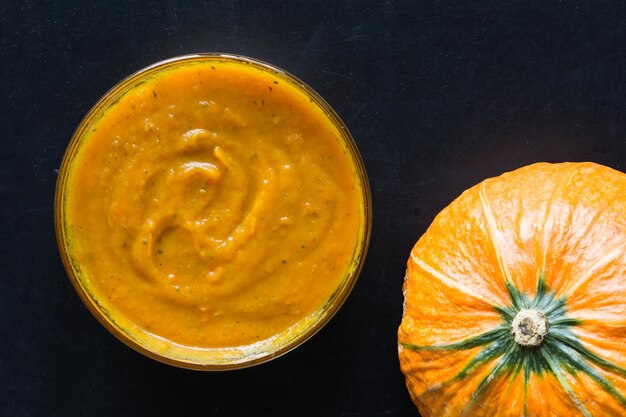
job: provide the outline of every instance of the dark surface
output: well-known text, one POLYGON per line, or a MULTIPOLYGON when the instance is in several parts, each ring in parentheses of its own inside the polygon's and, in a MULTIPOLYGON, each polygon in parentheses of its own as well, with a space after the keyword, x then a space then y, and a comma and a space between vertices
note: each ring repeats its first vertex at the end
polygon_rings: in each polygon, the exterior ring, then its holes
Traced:
POLYGON ((215 2, 208 5, 189 1, 145 2, 116 1, 52 2, 47 6, 15 1, 0 4, 0 266, 0 416, 409 416, 418 414, 409 398, 397 365, 396 332, 401 316, 403 275, 409 250, 439 210, 468 187, 487 177, 537 161, 591 160, 626 171, 626 11, 618 2, 476 2, 445 3, 383 2, 215 2), (121 78, 148 64, 171 56, 202 51, 234 52, 268 61, 300 77, 325 97, 347 123, 360 148, 369 173, 374 203, 373 237, 365 268, 351 297, 330 324, 306 344, 278 360, 250 369, 225 373, 202 373, 173 368, 145 358, 116 340, 87 312, 67 279, 57 251, 52 220, 56 171, 73 130, 93 103, 121 78))

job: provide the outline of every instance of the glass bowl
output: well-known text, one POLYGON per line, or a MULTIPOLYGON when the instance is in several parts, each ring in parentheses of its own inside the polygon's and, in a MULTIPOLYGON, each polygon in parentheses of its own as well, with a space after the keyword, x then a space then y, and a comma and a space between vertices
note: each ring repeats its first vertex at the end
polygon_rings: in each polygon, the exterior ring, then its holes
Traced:
POLYGON ((83 302, 100 323, 117 338, 133 349, 153 359, 179 367, 201 370, 224 370, 242 368, 262 363, 282 355, 305 342, 324 326, 337 312, 349 295, 362 269, 370 239, 372 218, 370 188, 363 162, 353 138, 344 124, 329 104, 307 85, 292 75, 267 63, 241 56, 214 53, 181 56, 161 61, 140 70, 120 82, 108 92, 94 105, 81 122, 72 137, 64 156, 57 181, 55 201, 55 225, 59 250, 70 281, 83 302), (175 67, 200 62, 226 62, 244 63, 269 74, 282 82, 288 83, 307 96, 312 106, 318 106, 340 134, 354 165, 363 196, 363 204, 358 238, 349 269, 332 295, 322 307, 286 330, 266 340, 242 346, 211 348, 181 345, 153 334, 141 328, 121 314, 112 314, 108 305, 90 288, 89 280, 81 270, 81 262, 76 258, 68 231, 66 201, 68 190, 68 172, 81 145, 89 139, 89 133, 108 108, 115 105, 122 96, 154 75, 175 67))

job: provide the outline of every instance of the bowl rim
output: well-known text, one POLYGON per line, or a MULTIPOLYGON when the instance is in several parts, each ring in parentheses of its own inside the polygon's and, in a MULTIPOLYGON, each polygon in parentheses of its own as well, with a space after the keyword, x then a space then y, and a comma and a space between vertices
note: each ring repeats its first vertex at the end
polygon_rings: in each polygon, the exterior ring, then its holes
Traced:
POLYGON ((372 222, 372 205, 370 185, 364 163, 355 141, 346 125, 332 107, 312 88, 295 76, 273 65, 257 59, 241 55, 228 53, 207 52, 181 55, 158 61, 142 68, 125 77, 101 96, 80 121, 71 138, 64 153, 56 182, 54 208, 55 233, 58 247, 67 276, 83 303, 94 317, 115 337, 129 347, 143 355, 166 364, 187 369, 214 371, 241 369, 264 363, 284 355, 307 341, 325 326, 341 308, 352 291, 362 271, 367 255, 371 238, 372 222), (158 353, 141 344, 103 312, 104 307, 100 306, 95 298, 84 287, 78 275, 77 268, 68 253, 69 246, 65 228, 65 208, 64 199, 69 169, 79 146, 86 136, 85 131, 106 108, 114 105, 119 98, 136 86, 137 81, 168 68, 196 61, 210 61, 212 60, 232 61, 249 64, 287 80, 296 88, 313 100, 339 132, 348 149, 361 185, 363 197, 363 220, 359 233, 363 235, 354 251, 351 262, 351 266, 346 275, 330 297, 320 309, 323 313, 310 325, 277 349, 260 355, 252 356, 250 360, 221 363, 200 363, 178 359, 158 353))

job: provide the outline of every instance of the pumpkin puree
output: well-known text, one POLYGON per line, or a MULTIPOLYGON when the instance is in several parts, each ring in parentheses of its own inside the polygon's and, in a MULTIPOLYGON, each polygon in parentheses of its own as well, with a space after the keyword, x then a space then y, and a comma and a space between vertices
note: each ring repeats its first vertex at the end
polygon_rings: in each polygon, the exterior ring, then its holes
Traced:
POLYGON ((323 307, 350 269, 359 243, 363 238, 364 196, 355 163, 337 127, 310 97, 281 76, 241 62, 194 62, 158 72, 126 93, 93 124, 68 169, 66 219, 70 246, 84 282, 114 321, 119 314, 142 329, 179 345, 207 348, 247 345, 270 338, 323 307))

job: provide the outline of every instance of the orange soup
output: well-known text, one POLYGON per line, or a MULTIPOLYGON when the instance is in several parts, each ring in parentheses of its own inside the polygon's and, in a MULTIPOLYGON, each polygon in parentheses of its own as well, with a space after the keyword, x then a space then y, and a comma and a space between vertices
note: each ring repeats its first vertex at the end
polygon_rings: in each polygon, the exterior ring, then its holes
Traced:
POLYGON ((111 322, 120 324, 126 334, 142 332, 166 343, 197 348, 220 348, 250 345, 275 338, 320 311, 355 268, 366 238, 366 194, 356 155, 338 125, 317 100, 284 74, 242 60, 217 58, 186 61, 154 72, 125 90, 86 128, 66 171, 63 219, 68 255, 78 270, 79 280, 111 322))

